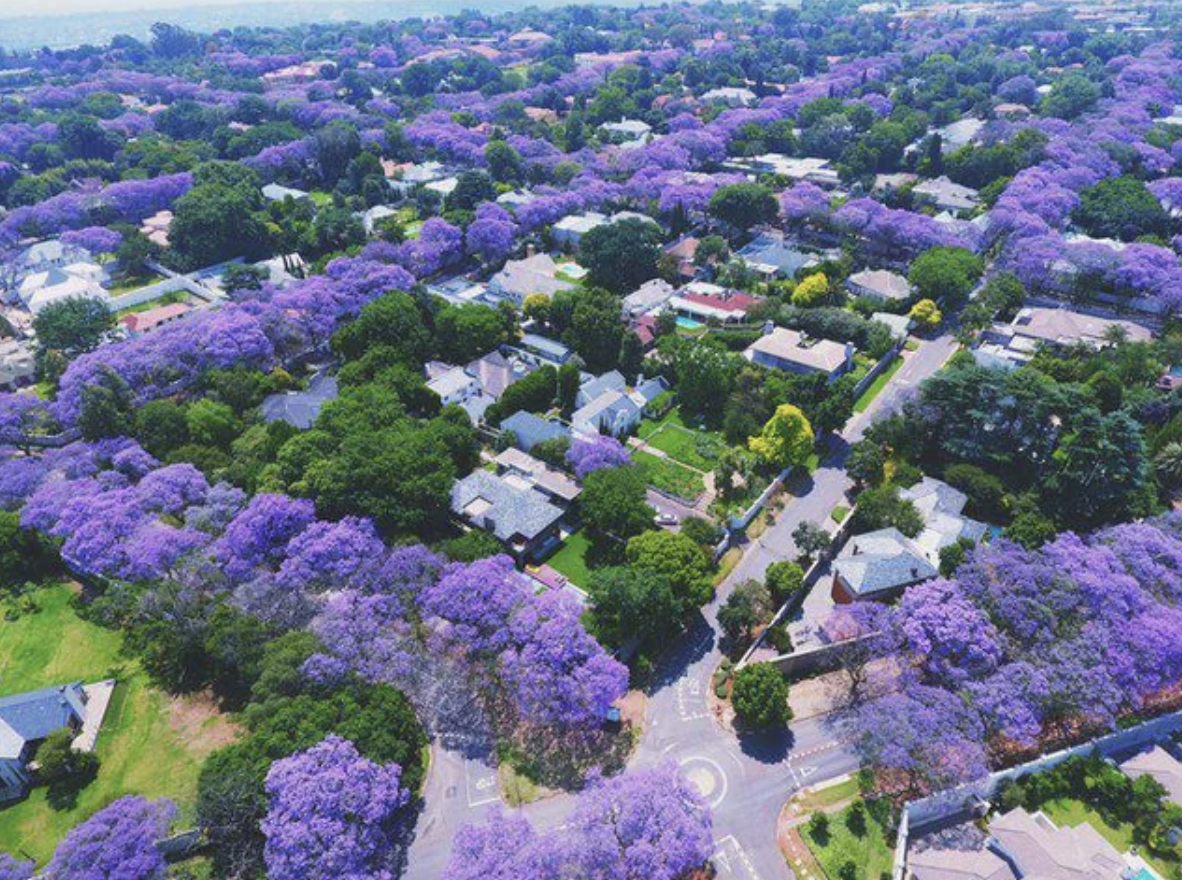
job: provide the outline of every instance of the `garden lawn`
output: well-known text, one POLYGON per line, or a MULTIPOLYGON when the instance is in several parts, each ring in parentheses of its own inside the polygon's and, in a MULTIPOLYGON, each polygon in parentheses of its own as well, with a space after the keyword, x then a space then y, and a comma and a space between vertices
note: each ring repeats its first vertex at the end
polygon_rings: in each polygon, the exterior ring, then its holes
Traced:
POLYGON ((726 447, 725 443, 716 435, 684 428, 676 425, 665 425, 662 429, 651 435, 646 442, 651 446, 664 452, 670 457, 683 464, 701 471, 713 471, 720 455, 726 447))
POLYGON ((866 816, 866 831, 862 837, 855 836, 844 823, 848 809, 829 815, 829 833, 826 840, 822 842, 814 839, 807 824, 801 825, 798 830, 811 852, 830 880, 837 880, 841 867, 847 862, 853 862, 856 870, 853 876, 874 880, 885 874, 889 875, 893 868, 893 853, 884 830, 867 811, 866 816))
POLYGON ((693 501, 705 491, 705 485, 701 475, 671 460, 660 458, 652 454, 637 449, 632 455, 633 462, 639 467, 646 481, 654 488, 688 501, 693 501))
POLYGON ((590 571, 585 560, 586 554, 590 547, 590 541, 581 531, 567 538, 562 547, 553 556, 546 560, 546 564, 553 568, 577 586, 585 590, 590 578, 590 571))
POLYGON ((118 681, 98 739, 97 752, 101 762, 98 778, 82 791, 73 809, 57 812, 46 803, 44 789, 35 789, 26 800, 0 810, 0 851, 30 857, 43 864, 66 832, 115 799, 128 794, 172 798, 180 808, 180 825, 191 824, 198 772, 208 751, 233 739, 234 727, 213 709, 195 700, 178 700, 150 686, 137 662, 120 658, 121 634, 81 620, 71 606, 72 588, 60 583, 33 594, 40 610, 0 623, 0 696, 78 680, 88 683, 114 676, 118 681))
POLYGON ((903 366, 904 361, 902 357, 896 356, 889 366, 880 373, 870 384, 854 404, 854 411, 858 413, 864 412, 875 398, 882 390, 899 369, 903 366))

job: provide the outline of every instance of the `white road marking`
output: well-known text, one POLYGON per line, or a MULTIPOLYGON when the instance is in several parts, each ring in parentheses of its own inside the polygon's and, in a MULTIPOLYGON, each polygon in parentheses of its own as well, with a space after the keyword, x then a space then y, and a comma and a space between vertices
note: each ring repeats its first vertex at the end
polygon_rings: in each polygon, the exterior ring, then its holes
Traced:
POLYGON ((750 880, 760 880, 760 876, 756 870, 752 861, 736 838, 732 834, 716 841, 716 851, 713 858, 716 864, 721 863, 725 870, 727 875, 735 877, 744 875, 750 880), (742 866, 743 870, 742 874, 736 870, 732 862, 732 858, 742 866), (728 855, 728 848, 732 855, 728 855))
POLYGON ((495 771, 490 770, 467 759, 464 764, 465 768, 465 783, 468 807, 474 808, 492 803, 499 802, 501 799, 497 790, 497 779, 495 771), (480 776, 473 780, 473 766, 480 768, 480 776))

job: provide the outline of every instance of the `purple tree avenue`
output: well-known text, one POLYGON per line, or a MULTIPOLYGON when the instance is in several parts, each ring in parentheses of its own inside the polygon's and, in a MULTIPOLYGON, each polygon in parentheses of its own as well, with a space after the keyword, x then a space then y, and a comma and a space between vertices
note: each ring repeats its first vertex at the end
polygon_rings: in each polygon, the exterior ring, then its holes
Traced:
POLYGON ((166 864, 155 843, 166 835, 176 808, 168 801, 152 802, 137 796, 118 799, 69 832, 57 849, 45 872, 48 880, 149 880, 163 876, 166 864))

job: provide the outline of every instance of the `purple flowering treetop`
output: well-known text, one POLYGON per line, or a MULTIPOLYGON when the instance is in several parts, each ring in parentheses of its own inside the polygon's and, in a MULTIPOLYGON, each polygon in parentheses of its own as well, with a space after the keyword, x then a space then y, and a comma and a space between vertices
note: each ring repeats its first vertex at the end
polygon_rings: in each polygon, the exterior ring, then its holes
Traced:
POLYGON ((625 447, 613 437, 600 436, 590 440, 576 440, 566 454, 566 461, 580 479, 597 470, 622 466, 631 464, 631 459, 625 447))
POLYGON ((215 553, 225 565, 227 575, 236 580, 245 579, 256 567, 281 560, 283 551, 291 540, 313 522, 315 515, 312 502, 304 499, 293 499, 283 495, 263 493, 255 496, 241 513, 235 517, 215 546, 215 553))
POLYGON ((409 800, 409 792, 401 786, 401 768, 396 764, 381 766, 361 756, 351 742, 332 734, 317 746, 273 763, 266 777, 269 811, 262 824, 268 879, 273 880, 386 880, 393 877, 389 864, 394 845, 390 835, 392 818, 409 800))
POLYGON ((444 872, 444 880, 510 880, 527 877, 531 880, 560 880, 567 877, 585 877, 656 880, 675 880, 703 866, 714 851, 711 813, 697 792, 681 777, 675 765, 667 764, 606 779, 596 777, 579 797, 571 820, 560 831, 539 835, 525 819, 494 812, 487 826, 467 826, 456 835, 451 860, 444 872))
POLYGON ((50 880, 149 880, 164 876, 166 864, 155 843, 165 836, 176 809, 169 801, 152 802, 136 795, 119 799, 70 831, 58 847, 44 874, 50 880))
POLYGON ((20 861, 5 853, 0 853, 0 880, 29 880, 33 875, 35 863, 31 861, 20 861))

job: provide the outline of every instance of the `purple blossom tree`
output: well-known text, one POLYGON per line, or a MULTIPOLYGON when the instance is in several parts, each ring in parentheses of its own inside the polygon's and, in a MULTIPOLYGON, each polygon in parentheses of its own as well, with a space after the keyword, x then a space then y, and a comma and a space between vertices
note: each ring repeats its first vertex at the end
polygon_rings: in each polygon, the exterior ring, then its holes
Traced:
POLYGON ((155 843, 164 837, 176 811, 171 802, 165 800, 153 802, 137 796, 129 796, 115 801, 69 832, 58 847, 44 874, 50 880, 150 880, 164 876, 166 864, 155 843))
POLYGON ((630 465, 631 459, 627 451, 621 443, 613 437, 600 436, 590 440, 576 440, 566 454, 566 461, 580 479, 597 470, 630 465))
POLYGON ((265 853, 267 876, 273 880, 388 880, 394 876, 389 865, 394 845, 391 824, 399 810, 409 801, 409 792, 401 786, 401 767, 394 763, 383 767, 361 756, 351 742, 332 734, 317 746, 273 763, 265 781, 270 807, 261 827, 266 838, 265 853))

